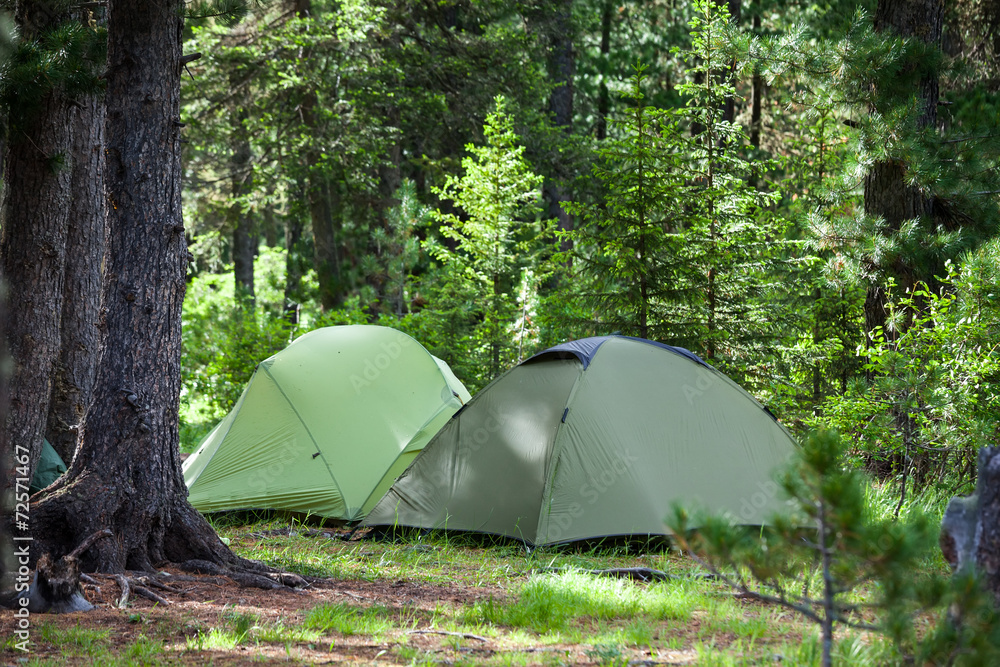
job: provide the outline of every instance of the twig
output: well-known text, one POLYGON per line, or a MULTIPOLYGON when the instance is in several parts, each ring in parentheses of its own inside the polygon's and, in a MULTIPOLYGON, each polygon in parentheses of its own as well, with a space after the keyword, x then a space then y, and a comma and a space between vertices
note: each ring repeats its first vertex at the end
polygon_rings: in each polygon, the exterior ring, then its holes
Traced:
POLYGON ((359 601, 370 600, 371 598, 366 597, 357 595, 349 592, 343 591, 334 591, 338 594, 350 597, 359 601))
POLYGON ((162 597, 142 586, 136 585, 135 590, 136 593, 148 599, 165 606, 173 604, 170 601, 162 597))
POLYGON ((407 632, 410 634, 433 634, 453 636, 477 640, 484 642, 489 642, 487 638, 469 633, 453 632, 437 630, 412 630, 407 632))

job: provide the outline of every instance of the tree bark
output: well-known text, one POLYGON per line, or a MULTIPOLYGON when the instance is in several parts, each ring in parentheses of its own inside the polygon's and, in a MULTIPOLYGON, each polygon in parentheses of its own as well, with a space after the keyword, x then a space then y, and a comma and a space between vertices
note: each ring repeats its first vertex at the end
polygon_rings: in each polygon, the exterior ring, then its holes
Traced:
MULTIPOLYGON (((229 73, 230 87, 234 94, 230 112, 232 125, 231 143, 233 151, 230 160, 232 202, 229 209, 230 224, 233 230, 233 252, 235 291, 238 303, 247 302, 252 309, 254 298, 254 275, 255 237, 252 217, 245 211, 241 198, 250 191, 252 178, 251 169, 252 152, 246 123, 248 116, 246 88, 243 84, 247 74, 239 64, 234 63, 229 73)), ((235 40, 244 34, 238 26, 232 33, 235 40)))
POLYGON ((604 0, 601 12, 601 35, 600 52, 603 69, 599 86, 597 123, 595 135, 598 140, 604 140, 607 135, 607 119, 610 112, 610 93, 606 81, 610 75, 609 70, 610 43, 612 16, 614 6, 611 0, 604 0))
POLYGON ((940 539, 942 552, 946 560, 958 571, 973 567, 980 572, 987 590, 993 594, 996 603, 1000 606, 1000 447, 982 447, 978 456, 978 475, 976 492, 970 496, 952 498, 945 512, 942 522, 940 539))
POLYGON ((35 554, 65 555, 89 535, 106 528, 114 533, 81 555, 82 569, 121 573, 127 569, 151 571, 160 562, 199 558, 232 564, 244 563, 224 546, 201 515, 187 503, 178 450, 181 311, 188 254, 182 222, 179 103, 179 78, 181 70, 182 0, 113 0, 109 1, 107 100, 107 184, 109 224, 108 268, 104 286, 105 351, 99 366, 94 400, 79 449, 67 473, 35 502, 31 514, 34 524, 35 554))
MULTIPOLYGON (((5 178, 4 198, 1 218, 0 259, 8 296, 7 334, 13 365, 11 378, 9 412, 2 425, 9 447, 25 447, 30 453, 29 480, 38 461, 51 397, 53 370, 58 360, 61 346, 60 330, 66 260, 67 228, 69 218, 72 169, 66 162, 72 155, 72 114, 69 100, 57 89, 46 94, 39 107, 12 120, 4 170, 5 178)), ((26 40, 35 37, 28 29, 30 22, 19 16, 26 40)))
POLYGON ((53 380, 52 396, 47 420, 46 437, 55 450, 67 464, 72 461, 86 413, 91 403, 101 347, 101 333, 99 325, 101 305, 101 291, 106 245, 107 208, 104 187, 104 169, 105 111, 103 95, 79 100, 72 111, 72 125, 74 129, 72 175, 71 179, 72 201, 69 211, 66 270, 61 328, 61 354, 53 380))

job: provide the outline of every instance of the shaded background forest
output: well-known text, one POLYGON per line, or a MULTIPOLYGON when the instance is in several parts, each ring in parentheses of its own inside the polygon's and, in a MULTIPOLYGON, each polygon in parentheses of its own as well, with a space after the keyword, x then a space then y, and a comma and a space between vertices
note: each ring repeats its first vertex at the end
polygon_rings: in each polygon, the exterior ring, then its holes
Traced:
MULTIPOLYGON (((997 7, 991 2, 754 3, 588 2, 407 2, 289 0, 265 3, 192 3, 185 6, 180 117, 171 122, 183 134, 184 220, 190 258, 183 318, 182 445, 189 450, 234 403, 257 363, 312 327, 368 321, 402 329, 447 361, 473 392, 538 349, 572 338, 618 332, 687 347, 741 383, 793 429, 835 426, 853 443, 855 460, 884 479, 957 490, 974 478, 977 447, 996 443, 997 213, 997 7)), ((40 347, 63 356, 51 385, 52 410, 14 422, 47 422, 46 435, 68 462, 85 400, 71 396, 74 349, 96 354, 98 301, 61 295, 91 293, 102 277, 103 228, 103 183, 92 174, 121 175, 113 150, 84 151, 68 144, 72 126, 81 145, 102 145, 105 120, 99 98, 105 64, 102 6, 8 2, 23 38, 1 77, 11 164, 30 159, 32 168, 5 173, 5 275, 38 280, 10 286, 20 312, 50 319, 33 330, 35 353, 21 353, 19 377, 48 393, 50 370, 40 347), (73 201, 65 282, 42 280, 57 255, 10 245, 46 234, 35 220, 54 220, 73 201), (86 14, 60 23, 52 8, 86 14), (40 193, 29 177, 62 194, 40 193)))
POLYGON ((793 428, 834 426, 855 442, 857 460, 881 476, 952 487, 974 479, 976 449, 997 440, 997 136, 997 7, 991 2, 905 3, 687 2, 611 0, 409 2, 288 0, 254 8, 239 22, 188 17, 185 50, 203 55, 186 66, 182 86, 186 224, 192 258, 184 310, 182 444, 190 448, 235 401, 256 364, 310 328, 364 321, 396 327, 418 338, 474 391, 532 352, 567 339, 618 332, 687 347, 737 380, 793 428))

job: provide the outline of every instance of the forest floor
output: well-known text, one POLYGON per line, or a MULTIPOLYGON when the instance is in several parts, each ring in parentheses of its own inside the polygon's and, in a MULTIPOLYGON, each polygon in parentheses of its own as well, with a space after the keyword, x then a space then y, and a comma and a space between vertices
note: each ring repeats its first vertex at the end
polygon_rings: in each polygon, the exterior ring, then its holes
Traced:
MULTIPOLYGON (((206 576, 175 583, 167 607, 135 596, 123 610, 115 606, 121 592, 113 578, 99 578, 100 587, 85 585, 85 593, 96 609, 85 613, 31 615, 29 653, 16 650, 15 619, 9 612, 0 617, 0 636, 6 638, 0 658, 2 665, 259 665, 263 664, 512 665, 562 665, 819 664, 815 629, 791 612, 739 597, 698 569, 691 560, 676 552, 618 547, 572 551, 529 551, 518 545, 477 545, 468 540, 431 537, 398 541, 346 538, 344 532, 291 525, 287 521, 218 528, 238 554, 316 579, 303 591, 242 588, 224 577, 206 576), (611 567, 644 567, 669 573, 669 581, 644 583, 587 574, 586 570, 611 567)), ((854 664, 878 664, 882 641, 863 632, 842 636, 837 651, 854 664)))

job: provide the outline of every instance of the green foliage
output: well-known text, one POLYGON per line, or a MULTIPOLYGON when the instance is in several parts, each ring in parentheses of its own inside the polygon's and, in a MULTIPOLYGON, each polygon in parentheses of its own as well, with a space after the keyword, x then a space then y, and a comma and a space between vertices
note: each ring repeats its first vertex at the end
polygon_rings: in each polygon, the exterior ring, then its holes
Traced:
POLYGON ((679 180, 681 155, 676 149, 677 122, 669 112, 644 105, 645 66, 637 64, 627 96, 635 104, 626 110, 624 120, 613 123, 621 137, 599 149, 600 161, 592 170, 605 189, 603 199, 596 203, 570 202, 564 205, 570 213, 582 217, 585 224, 562 236, 572 241, 572 250, 559 257, 570 264, 574 275, 565 281, 573 297, 591 310, 593 325, 604 333, 615 331, 644 338, 672 338, 670 308, 686 296, 683 285, 676 285, 675 275, 681 270, 682 224, 678 214, 681 184, 679 180))
POLYGON ((5 38, 0 43, 11 50, 0 63, 0 108, 7 118, 7 133, 16 133, 26 124, 30 123, 41 106, 53 94, 65 95, 70 98, 97 93, 104 85, 101 75, 106 63, 107 32, 103 26, 99 26, 91 12, 87 11, 88 20, 72 19, 64 7, 50 15, 44 9, 38 12, 39 25, 20 25, 17 37, 12 46, 5 38))
POLYGON ((994 297, 995 282, 984 283, 972 264, 964 270, 953 269, 936 292, 921 283, 889 302, 887 330, 876 329, 869 345, 861 345, 857 350, 871 379, 855 378, 845 394, 828 398, 823 405, 822 416, 816 419, 850 434, 870 462, 883 462, 905 477, 912 476, 918 492, 934 481, 947 478, 952 485, 973 469, 979 447, 995 441, 1000 413, 1000 394, 995 383, 1000 371, 1000 360, 996 348, 998 320, 994 297))
POLYGON ((915 576, 919 562, 936 544, 936 535, 929 517, 914 511, 902 522, 873 518, 865 502, 864 486, 860 473, 844 468, 844 444, 836 432, 813 432, 804 439, 796 461, 779 479, 790 500, 789 512, 774 517, 770 526, 760 531, 732 525, 726 517, 707 517, 694 534, 689 536, 689 515, 679 507, 669 524, 684 547, 732 586, 747 595, 791 609, 820 626, 823 639, 823 665, 829 665, 834 633, 838 625, 867 628, 887 634, 902 646, 912 645, 915 638, 914 615, 920 610, 940 602, 945 585, 938 579, 915 576), (862 603, 857 595, 864 591, 867 599, 862 603))
POLYGON ((925 565, 937 550, 937 532, 930 515, 916 503, 900 518, 869 503, 862 474, 846 466, 845 445, 836 431, 814 431, 806 436, 794 463, 778 478, 790 501, 787 513, 774 516, 769 526, 757 529, 735 526, 725 517, 701 517, 697 531, 688 531, 691 519, 687 511, 679 506, 668 521, 680 544, 731 587, 752 598, 789 609, 820 626, 822 665, 830 665, 834 659, 854 664, 844 645, 833 645, 838 626, 872 630, 885 636, 892 644, 892 659, 915 664, 992 664, 1000 650, 1000 620, 991 597, 974 571, 961 571, 950 577, 925 565), (929 614, 938 617, 929 631, 924 624, 929 614))
POLYGON ((399 203, 387 212, 385 227, 377 227, 372 234, 375 253, 368 256, 365 268, 366 275, 375 276, 375 281, 383 285, 382 289, 388 312, 399 318, 410 310, 409 304, 414 280, 412 273, 421 258, 418 234, 429 225, 431 214, 430 208, 420 203, 413 180, 405 179, 396 193, 395 198, 399 203))
POLYGON ((587 224, 568 236, 573 242, 572 267, 580 276, 570 281, 575 295, 592 308, 598 327, 685 346, 723 365, 725 370, 741 379, 752 377, 754 368, 762 365, 782 318, 769 303, 785 225, 766 210, 778 197, 753 185, 771 165, 764 161, 751 161, 746 155, 744 130, 724 117, 723 108, 736 94, 733 72, 738 66, 726 8, 709 1, 695 4, 690 49, 679 54, 687 64, 685 82, 676 86, 686 105, 676 110, 653 109, 644 103, 645 66, 637 65, 628 97, 635 103, 617 123, 619 137, 600 150, 602 161, 594 170, 606 191, 603 200, 591 205, 569 204, 566 209, 583 217, 587 224))
POLYGON ((749 160, 746 153, 746 132, 741 126, 727 120, 723 111, 727 101, 737 96, 734 73, 743 67, 735 38, 729 30, 727 6, 705 1, 696 3, 692 27, 692 49, 681 54, 688 64, 687 79, 677 88, 688 100, 679 115, 691 133, 679 146, 684 155, 684 270, 683 279, 691 293, 700 297, 674 317, 688 325, 683 337, 693 350, 716 363, 738 381, 768 383, 773 380, 765 369, 780 326, 787 322, 788 316, 775 308, 776 276, 782 254, 785 222, 767 211, 780 195, 754 186, 773 165, 765 160, 749 160))
POLYGON ((309 611, 304 621, 306 627, 326 633, 333 631, 343 635, 354 635, 361 634, 368 635, 384 633, 392 627, 397 615, 389 608, 378 606, 364 608, 343 603, 318 605, 309 611))
POLYGON ((198 396, 210 407, 210 417, 218 417, 228 411, 239 397, 258 363, 285 347, 294 335, 296 329, 283 317, 281 289, 283 251, 266 250, 256 262, 255 278, 258 309, 240 308, 235 299, 233 274, 205 274, 194 277, 189 285, 182 317, 182 338, 183 346, 182 373, 183 399, 189 404, 198 396))
POLYGON ((463 215, 436 210, 432 215, 439 223, 442 240, 428 238, 425 247, 430 256, 442 264, 446 273, 438 287, 443 302, 453 305, 441 310, 459 326, 459 343, 473 363, 471 381, 481 387, 515 363, 512 330, 518 315, 514 296, 521 270, 535 263, 541 237, 547 230, 547 223, 538 222, 538 201, 542 178, 533 173, 524 156, 504 97, 498 96, 484 126, 485 146, 466 145, 469 155, 461 161, 464 173, 460 178, 448 176, 443 187, 434 190, 444 200, 450 200, 463 215))

